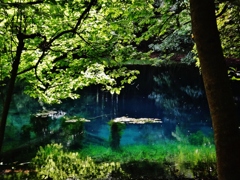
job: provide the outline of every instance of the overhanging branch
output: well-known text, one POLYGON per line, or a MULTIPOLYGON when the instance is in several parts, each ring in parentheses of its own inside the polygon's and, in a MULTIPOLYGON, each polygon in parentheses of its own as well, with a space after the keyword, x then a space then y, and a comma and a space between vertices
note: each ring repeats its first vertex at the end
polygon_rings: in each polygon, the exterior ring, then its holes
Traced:
MULTIPOLYGON (((24 39, 30 38, 34 38, 38 36, 41 37, 45 38, 44 39, 42 43, 47 44, 48 44, 48 48, 46 49, 41 49, 43 50, 43 54, 41 56, 38 60, 38 61, 35 65, 28 68, 18 73, 18 75, 25 73, 32 70, 33 69, 35 69, 35 74, 36 72, 36 70, 39 64, 43 58, 44 55, 45 57, 45 52, 47 52, 53 42, 62 36, 66 34, 71 33, 76 34, 77 32, 77 30, 81 24, 81 23, 87 16, 93 5, 94 6, 97 2, 97 0, 91 0, 87 7, 86 8, 80 16, 77 21, 75 26, 71 29, 67 30, 61 32, 55 36, 48 42, 47 43, 46 37, 41 35, 40 33, 28 35, 24 34, 24 39)), ((55 60, 56 61, 63 59, 67 57, 67 53, 64 53, 64 54, 55 60)), ((40 1, 30 2, 33 3, 39 3, 42 1, 38 0, 40 1)), ((74 58, 78 57, 78 55, 77 54, 73 54, 74 58)), ((41 81, 36 74, 37 79, 41 82, 41 81)), ((85 41, 83 42, 88 43, 82 37, 81 38, 85 41)), ((74 49, 76 49, 75 47, 74 49)))
POLYGON ((86 8, 83 12, 78 19, 76 24, 75 27, 69 30, 67 30, 63 31, 54 37, 49 41, 49 44, 51 44, 57 39, 64 35, 64 34, 71 33, 75 34, 82 21, 87 15, 91 9, 93 5, 94 6, 97 2, 97 0, 91 0, 87 7, 86 8))

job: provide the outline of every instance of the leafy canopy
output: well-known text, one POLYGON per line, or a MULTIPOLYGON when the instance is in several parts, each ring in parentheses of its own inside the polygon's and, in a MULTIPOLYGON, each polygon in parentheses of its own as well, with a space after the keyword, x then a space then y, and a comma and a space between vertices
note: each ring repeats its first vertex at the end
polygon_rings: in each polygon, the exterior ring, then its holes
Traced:
POLYGON ((2 51, 0 58, 1 80, 2 82, 8 79, 11 73, 13 63, 17 56, 21 56, 18 72, 18 78, 27 82, 26 91, 31 97, 37 97, 42 101, 49 103, 60 102, 60 99, 69 97, 74 98, 78 97, 76 90, 92 84, 102 84, 112 93, 119 93, 126 83, 131 83, 136 77, 137 71, 130 71, 121 66, 118 70, 111 71, 111 67, 116 66, 120 66, 126 61, 131 59, 144 57, 136 49, 132 44, 135 38, 133 34, 134 30, 134 22, 128 19, 129 9, 140 8, 139 10, 152 7, 150 2, 144 2, 138 3, 134 1, 130 1, 123 3, 104 0, 98 2, 94 0, 88 1, 81 1, 77 0, 67 1, 34 1, 24 0, 22 1, 5 1, 0 4, 3 11, 0 15, 0 44, 2 51), (24 42, 24 46, 18 55, 17 50, 20 40, 21 37, 24 42), (120 84, 116 84, 119 77, 121 79, 120 84))
MULTIPOLYGON (((20 55, 20 62, 18 70, 18 80, 23 80, 26 84, 25 92, 31 96, 47 103, 60 103, 62 99, 69 97, 74 98, 80 97, 76 90, 92 84, 102 84, 104 89, 114 93, 119 93, 126 83, 132 83, 139 71, 131 71, 121 65, 135 60, 139 61, 149 59, 149 53, 157 52, 157 57, 150 62, 157 65, 164 61, 172 58, 176 54, 183 58, 181 62, 192 63, 193 57, 191 50, 193 47, 193 42, 191 38, 191 29, 189 7, 189 2, 184 0, 179 1, 173 0, 152 0, 148 1, 142 0, 137 1, 133 0, 120 1, 114 0, 71 0, 67 1, 47 0, 6 0, 0 2, 0 7, 2 11, 0 15, 0 85, 3 85, 10 77, 13 64, 20 55), (24 42, 24 47, 20 49, 20 53, 16 52, 21 39, 22 38, 24 42), (118 65, 119 70, 112 70, 118 65)), ((225 55, 231 57, 239 57, 238 46, 239 48, 239 7, 228 5, 226 11, 217 19, 221 35, 225 55)), ((219 4, 219 13, 223 10, 226 4, 219 4)))

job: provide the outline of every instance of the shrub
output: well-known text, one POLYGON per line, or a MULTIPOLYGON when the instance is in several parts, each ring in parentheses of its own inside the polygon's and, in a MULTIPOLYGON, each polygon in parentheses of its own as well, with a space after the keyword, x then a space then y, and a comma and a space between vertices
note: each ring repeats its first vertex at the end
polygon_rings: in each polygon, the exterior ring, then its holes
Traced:
POLYGON ((33 160, 34 168, 36 169, 38 178, 45 179, 50 178, 59 180, 71 178, 74 179, 103 179, 113 175, 114 174, 119 174, 123 175, 124 173, 121 168, 119 163, 115 162, 103 163, 96 163, 89 157, 83 158, 82 159, 78 153, 64 152, 62 145, 56 144, 50 144, 45 147, 41 147, 36 156, 33 160))

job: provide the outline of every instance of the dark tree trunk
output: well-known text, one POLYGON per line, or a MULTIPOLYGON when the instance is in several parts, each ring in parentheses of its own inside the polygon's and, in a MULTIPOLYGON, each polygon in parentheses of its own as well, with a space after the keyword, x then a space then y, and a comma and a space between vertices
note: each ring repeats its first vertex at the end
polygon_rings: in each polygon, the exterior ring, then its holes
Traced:
POLYGON ((15 81, 17 76, 18 68, 20 63, 21 55, 22 51, 24 47, 24 43, 22 35, 18 35, 18 40, 19 40, 17 48, 16 56, 14 61, 12 65, 12 67, 10 79, 8 86, 8 90, 6 96, 6 100, 5 98, 4 105, 1 119, 0 126, 0 152, 2 152, 2 148, 4 139, 4 136, 7 119, 8 114, 12 98, 14 90, 15 81))
POLYGON ((196 44, 201 66, 201 70, 203 78, 212 120, 216 149, 217 158, 218 176, 219 180, 236 180, 240 178, 239 172, 240 168, 240 133, 239 124, 235 107, 228 77, 227 76, 227 70, 221 46, 219 34, 216 23, 214 0, 190 0, 190 4, 193 34, 196 44))

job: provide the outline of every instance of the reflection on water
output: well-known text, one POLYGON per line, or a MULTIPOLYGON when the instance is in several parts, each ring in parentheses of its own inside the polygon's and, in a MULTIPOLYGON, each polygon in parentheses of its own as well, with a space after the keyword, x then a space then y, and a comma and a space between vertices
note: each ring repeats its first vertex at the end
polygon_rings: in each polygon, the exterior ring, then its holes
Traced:
POLYGON ((89 136, 99 138, 108 141, 110 136, 110 129, 108 122, 114 118, 124 116, 134 118, 157 118, 162 120, 162 124, 135 124, 127 125, 121 135, 120 145, 139 144, 152 144, 171 139, 176 139, 173 134, 179 126, 182 132, 185 136, 189 136, 193 133, 200 131, 206 135, 212 134, 212 130, 210 118, 201 78, 197 69, 191 67, 169 68, 159 68, 147 66, 138 66, 141 73, 138 79, 132 84, 126 87, 120 95, 111 95, 110 93, 101 91, 101 87, 97 86, 92 86, 81 91, 81 98, 77 100, 66 100, 60 105, 54 105, 52 106, 40 104, 19 93, 14 96, 14 99, 8 120, 5 142, 8 144, 12 141, 13 143, 21 142, 18 137, 29 137, 25 140, 35 139, 42 134, 51 134, 62 128, 60 127, 62 122, 61 118, 57 117, 58 111, 69 117, 73 116, 85 118, 92 121, 84 124, 84 130, 89 136), (46 126, 43 133, 41 133, 41 123, 37 122, 30 118, 30 114, 34 114, 43 109, 50 110, 55 113, 56 117, 51 114, 51 118, 45 121, 49 121, 46 126))

